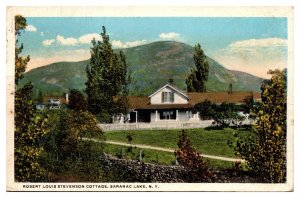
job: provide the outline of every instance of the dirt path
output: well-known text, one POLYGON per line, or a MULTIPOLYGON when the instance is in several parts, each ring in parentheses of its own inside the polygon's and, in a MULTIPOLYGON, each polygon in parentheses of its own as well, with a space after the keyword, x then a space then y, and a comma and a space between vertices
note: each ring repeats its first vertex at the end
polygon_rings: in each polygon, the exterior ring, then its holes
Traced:
MULTIPOLYGON (((155 150, 169 152, 174 153, 174 149, 170 149, 161 147, 150 146, 146 145, 134 144, 130 144, 121 142, 111 141, 102 141, 92 138, 81 138, 84 140, 88 140, 96 142, 104 142, 108 144, 112 144, 117 145, 131 147, 129 146, 140 148, 155 150)), ((238 161, 244 163, 244 160, 236 158, 231 158, 218 156, 210 155, 201 154, 202 157, 219 160, 226 161, 236 162, 238 161)))

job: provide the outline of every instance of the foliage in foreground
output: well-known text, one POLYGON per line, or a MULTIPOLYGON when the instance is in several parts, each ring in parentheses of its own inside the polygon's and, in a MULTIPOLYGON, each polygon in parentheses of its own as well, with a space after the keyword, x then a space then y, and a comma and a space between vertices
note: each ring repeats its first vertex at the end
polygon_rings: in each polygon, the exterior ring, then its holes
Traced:
MULTIPOLYGON (((28 55, 26 58, 20 56, 23 49, 23 44, 18 47, 18 40, 17 38, 15 49, 15 114, 14 149, 14 160, 15 180, 18 182, 34 182, 44 180, 47 178, 47 173, 40 165, 39 159, 43 149, 41 145, 41 139, 46 134, 46 130, 47 117, 38 115, 35 109, 35 106, 31 97, 33 87, 30 82, 19 88, 17 87, 19 80, 23 78, 23 74, 30 59, 28 55)), ((15 16, 15 32, 16 38, 21 35, 21 31, 26 29, 27 24, 25 18, 19 15, 15 16)))
POLYGON ((184 129, 182 132, 179 138, 178 145, 179 149, 175 151, 175 155, 177 160, 179 164, 183 166, 187 169, 189 173, 190 181, 195 182, 195 181, 200 182, 205 182, 213 180, 213 175, 211 171, 209 170, 207 162, 205 162, 199 152, 197 152, 195 148, 191 145, 190 141, 184 129))
POLYGON ((287 111, 286 70, 281 71, 277 70, 269 72, 273 77, 262 86, 261 103, 258 108, 254 109, 253 111, 256 117, 256 122, 253 128, 253 132, 255 136, 251 135, 240 139, 237 143, 236 151, 240 156, 246 160, 250 170, 260 175, 270 182, 275 183, 281 183, 286 181, 286 119, 287 111))
POLYGON ((96 118, 90 112, 67 110, 66 112, 62 111, 57 116, 50 127, 51 132, 45 141, 46 143, 45 147, 46 151, 44 154, 44 165, 48 170, 54 174, 67 173, 71 173, 80 177, 85 181, 91 180, 92 181, 97 181, 101 171, 99 159, 103 156, 102 144, 84 140, 83 137, 94 137, 100 140, 104 140, 104 135, 100 128, 98 127, 96 118))

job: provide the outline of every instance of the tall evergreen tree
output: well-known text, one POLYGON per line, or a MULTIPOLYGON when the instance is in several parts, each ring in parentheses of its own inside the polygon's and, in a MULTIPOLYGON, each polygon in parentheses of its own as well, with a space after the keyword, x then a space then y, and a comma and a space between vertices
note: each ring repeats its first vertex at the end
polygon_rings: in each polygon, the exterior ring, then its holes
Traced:
MULTIPOLYGON (((31 81, 19 89, 17 86, 19 81, 23 76, 24 71, 25 72, 27 64, 29 60, 29 55, 25 58, 19 56, 23 48, 23 44, 19 47, 17 46, 18 40, 16 40, 15 53, 15 91, 16 89, 15 98, 15 117, 14 150, 14 154, 15 180, 19 182, 30 182, 45 181, 47 175, 44 170, 39 163, 39 158, 41 154, 42 150, 40 143, 41 138, 45 135, 46 131, 45 129, 47 120, 46 118, 38 116, 35 111, 35 107, 32 98, 31 99, 33 85, 32 87, 31 81)), ((27 24, 25 18, 19 15, 15 16, 15 29, 16 39, 20 35, 22 30, 26 29, 27 24)))
POLYGON ((190 73, 186 79, 187 91, 190 92, 206 92, 206 81, 208 80, 209 68, 209 64, 203 51, 201 48, 200 44, 198 43, 195 47, 195 53, 193 57, 195 65, 195 68, 192 68, 190 73))
POLYGON ((106 27, 102 26, 103 32, 101 33, 102 41, 97 41, 94 39, 92 40, 91 55, 90 62, 86 69, 87 76, 86 89, 87 98, 88 106, 88 110, 94 114, 99 116, 102 122, 109 122, 111 118, 114 114, 121 113, 126 113, 128 101, 127 97, 128 93, 128 85, 130 79, 127 70, 127 66, 125 56, 122 51, 119 53, 114 52, 111 45, 109 41, 109 37, 106 33, 106 27))

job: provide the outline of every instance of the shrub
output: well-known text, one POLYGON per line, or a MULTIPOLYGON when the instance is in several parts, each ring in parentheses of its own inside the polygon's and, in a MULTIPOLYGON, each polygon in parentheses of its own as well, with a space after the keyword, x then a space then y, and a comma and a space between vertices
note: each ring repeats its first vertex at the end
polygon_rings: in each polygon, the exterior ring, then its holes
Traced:
POLYGON ((244 121, 244 117, 240 116, 238 113, 240 107, 232 103, 225 103, 225 102, 219 105, 215 104, 210 101, 206 100, 202 102, 197 104, 196 104, 193 110, 194 113, 199 112, 201 117, 203 120, 212 119, 214 120, 213 125, 217 126, 222 128, 232 126, 241 126, 243 119, 244 121))
POLYGON ((210 182, 214 179, 213 176, 212 172, 209 170, 207 162, 205 162, 199 152, 198 153, 194 147, 193 148, 188 137, 185 130, 181 130, 183 131, 179 137, 178 145, 179 149, 175 151, 175 155, 179 164, 183 166, 187 169, 190 181, 191 182, 210 182))
POLYGON ((217 105, 215 106, 215 110, 212 116, 214 122, 213 124, 217 126, 224 127, 235 126, 239 126, 241 125, 243 120, 244 120, 244 117, 240 116, 238 113, 238 111, 237 106, 232 103, 223 103, 219 105, 217 105))
POLYGON ((78 176, 81 181, 89 181, 94 182, 99 181, 102 169, 101 168, 101 164, 99 160, 103 155, 103 151, 102 144, 82 139, 85 137, 92 137, 100 140, 104 140, 104 134, 98 126, 96 118, 90 112, 67 110, 69 111, 62 111, 54 116, 54 123, 58 122, 51 128, 51 132, 47 139, 46 146, 46 152, 44 156, 45 161, 44 166, 46 167, 55 174, 69 174, 78 176))

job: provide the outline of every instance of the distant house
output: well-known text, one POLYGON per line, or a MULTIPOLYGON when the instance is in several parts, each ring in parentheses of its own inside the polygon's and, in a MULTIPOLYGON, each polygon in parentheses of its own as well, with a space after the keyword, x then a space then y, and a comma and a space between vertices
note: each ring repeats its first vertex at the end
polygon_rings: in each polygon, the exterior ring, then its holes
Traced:
POLYGON ((43 99, 43 104, 39 104, 35 107, 37 107, 37 109, 41 107, 42 106, 43 106, 42 110, 43 109, 46 107, 50 109, 60 109, 62 105, 64 105, 68 103, 68 95, 67 93, 65 97, 61 96, 44 96, 43 99))
MULTIPOLYGON (((248 92, 217 92, 195 93, 187 93, 177 88, 171 83, 167 83, 149 96, 147 97, 129 96, 129 101, 130 111, 129 115, 127 115, 127 120, 131 123, 148 122, 148 123, 171 122, 197 122, 201 121, 200 117, 198 113, 194 114, 192 112, 193 107, 197 104, 206 100, 208 100, 214 103, 219 103, 225 102, 238 104, 242 104, 246 98, 252 98, 257 101, 260 97, 260 93, 248 92)), ((123 122, 125 119, 114 120, 114 123, 123 122)))
POLYGON ((60 105, 61 105, 60 99, 54 99, 52 98, 48 100, 48 103, 49 109, 60 109, 60 105))

